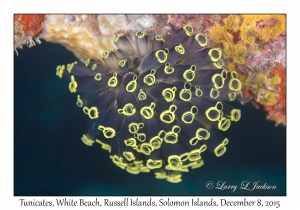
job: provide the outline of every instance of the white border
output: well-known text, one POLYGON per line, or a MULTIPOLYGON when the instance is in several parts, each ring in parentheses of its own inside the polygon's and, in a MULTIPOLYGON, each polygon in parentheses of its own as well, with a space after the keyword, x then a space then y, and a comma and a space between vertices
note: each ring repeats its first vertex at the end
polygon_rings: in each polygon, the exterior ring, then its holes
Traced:
MULTIPOLYGON (((288 69, 287 78, 287 101, 289 102, 287 108, 287 151, 287 197, 261 197, 265 200, 270 199, 281 201, 281 208, 292 207, 297 206, 299 182, 297 179, 299 174, 299 164, 298 141, 296 130, 299 129, 298 123, 299 93, 297 84, 299 84, 299 68, 297 64, 299 55, 296 48, 299 44, 299 34, 298 30, 299 24, 299 15, 296 3, 284 1, 243 1, 239 0, 189 1, 172 3, 168 1, 127 1, 123 0, 105 1, 90 1, 86 0, 81 2, 73 1, 60 1, 56 0, 48 1, 5 1, 5 5, 2 4, 0 24, 1 28, 0 36, 2 41, 1 46, 1 57, 2 61, 1 70, 1 96, 2 100, 0 112, 1 120, 2 142, 0 149, 1 173, 0 186, 1 191, 0 206, 1 209, 21 209, 18 199, 22 197, 13 197, 13 190, 13 93, 13 14, 18 13, 119 13, 190 13, 287 13, 287 38, 288 54, 287 65, 288 69)), ((244 197, 225 197, 229 200, 240 200, 244 197)), ((172 199, 183 200, 189 199, 188 197, 172 197, 172 199)), ((246 197, 252 200, 258 199, 258 197, 246 197)), ((207 201, 210 197, 202 197, 200 198, 207 201)), ((223 197, 213 197, 218 201, 223 197)), ((48 197, 49 200, 54 200, 56 197, 48 197)), ((48 207, 36 207, 39 209, 45 209, 48 207)), ((233 207, 224 207, 225 210, 233 207)), ((140 197, 144 200, 148 197, 140 197)), ((183 207, 171 207, 178 209, 183 207)), ((81 197, 75 197, 77 200, 81 197)))

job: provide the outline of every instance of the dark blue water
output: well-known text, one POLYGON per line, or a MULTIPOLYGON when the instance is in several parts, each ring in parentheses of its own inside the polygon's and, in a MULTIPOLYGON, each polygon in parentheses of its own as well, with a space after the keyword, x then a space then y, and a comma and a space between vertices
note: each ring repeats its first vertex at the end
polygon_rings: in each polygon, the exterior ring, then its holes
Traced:
POLYGON ((81 109, 76 106, 76 94, 71 94, 68 88, 69 81, 58 78, 55 74, 57 65, 66 64, 77 60, 73 54, 60 45, 47 43, 43 40, 43 44, 29 49, 19 51, 19 56, 14 56, 14 195, 152 195, 286 195, 286 129, 281 127, 275 127, 274 122, 267 121, 265 113, 250 106, 243 106, 235 101, 234 106, 242 110, 242 117, 239 122, 233 123, 225 135, 230 141, 227 147, 227 152, 221 157, 217 158, 207 150, 202 156, 205 162, 202 167, 183 174, 183 181, 177 184, 173 184, 163 180, 155 179, 152 172, 146 174, 132 175, 113 164, 107 151, 102 150, 99 144, 89 147, 81 143, 81 137, 88 118, 81 109), (206 189, 206 184, 209 180, 215 183, 226 183, 222 186, 240 186, 243 181, 251 182, 247 188, 252 189, 254 181, 264 185, 276 186, 276 189, 234 190, 206 189))

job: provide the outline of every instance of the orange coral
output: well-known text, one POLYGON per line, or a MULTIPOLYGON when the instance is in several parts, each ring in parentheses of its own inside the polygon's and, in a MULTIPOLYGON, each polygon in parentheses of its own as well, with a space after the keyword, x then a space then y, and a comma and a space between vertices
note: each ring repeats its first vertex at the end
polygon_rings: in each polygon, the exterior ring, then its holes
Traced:
POLYGON ((41 23, 44 19, 45 15, 31 14, 33 15, 26 14, 28 15, 15 14, 14 17, 14 21, 19 23, 22 27, 21 29, 28 35, 29 35, 33 37, 37 35, 41 30, 42 29, 41 24, 41 23))
POLYGON ((35 43, 33 39, 34 38, 37 43, 41 43, 37 36, 40 31, 42 30, 41 23, 44 19, 46 15, 40 15, 36 14, 28 15, 15 14, 14 17, 14 47, 17 53, 17 48, 22 48, 24 44, 25 45, 28 45, 26 46, 31 47, 35 45, 35 43))

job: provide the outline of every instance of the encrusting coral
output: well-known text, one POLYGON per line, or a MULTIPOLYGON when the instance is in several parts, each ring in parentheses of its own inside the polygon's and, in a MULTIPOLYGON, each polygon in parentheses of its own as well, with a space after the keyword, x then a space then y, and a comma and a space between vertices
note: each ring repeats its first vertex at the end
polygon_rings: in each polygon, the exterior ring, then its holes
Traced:
POLYGON ((224 49, 224 54, 227 55, 231 62, 239 64, 244 64, 245 58, 248 54, 253 54, 261 52, 263 47, 262 43, 272 40, 278 39, 278 36, 285 32, 285 15, 230 15, 221 22, 216 22, 213 27, 209 31, 209 36, 216 44, 221 44, 224 49))

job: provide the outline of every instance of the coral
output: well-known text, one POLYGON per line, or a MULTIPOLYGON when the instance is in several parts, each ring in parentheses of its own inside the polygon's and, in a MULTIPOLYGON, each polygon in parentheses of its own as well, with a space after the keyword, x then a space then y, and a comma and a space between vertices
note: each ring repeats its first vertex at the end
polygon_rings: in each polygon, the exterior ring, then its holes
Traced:
POLYGON ((277 126, 279 124, 285 125, 286 116, 285 116, 286 86, 285 62, 286 56, 286 36, 280 35, 277 40, 272 40, 263 44, 262 51, 256 54, 252 54, 246 57, 244 65, 235 65, 243 82, 243 88, 244 98, 252 102, 257 108, 261 108, 267 111, 268 115, 268 119, 275 121, 277 126))
MULTIPOLYGON (((103 53, 101 63, 90 58, 83 63, 76 61, 66 66, 62 65, 57 67, 57 76, 71 80, 69 86, 70 91, 77 94, 77 104, 90 118, 81 141, 90 146, 96 143, 109 152, 112 160, 117 166, 133 174, 154 171, 156 178, 163 179, 176 184, 181 181, 181 173, 200 167, 204 164, 201 154, 207 149, 219 158, 226 152, 226 146, 230 141, 219 132, 228 130, 232 122, 238 122, 241 116, 241 111, 223 102, 235 100, 236 95, 241 89, 241 82, 234 71, 230 72, 223 68, 222 53, 221 49, 207 47, 208 42, 206 34, 194 32, 193 26, 187 25, 172 34, 164 40, 161 36, 149 36, 146 32, 138 31, 133 36, 129 33, 115 35, 114 41, 115 47, 103 53)), ((152 25, 151 21, 146 25, 152 25)))
POLYGON ((283 66, 279 66, 271 69, 271 72, 275 75, 279 76, 282 79, 278 87, 277 85, 278 96, 276 104, 275 104, 272 106, 266 106, 265 109, 268 113, 268 119, 270 119, 276 122, 276 125, 282 124, 285 125, 286 123, 286 70, 283 66))
POLYGON ((230 15, 223 20, 223 24, 215 22, 213 27, 209 31, 209 36, 216 44, 221 44, 224 50, 224 54, 229 58, 230 62, 240 64, 244 64, 244 60, 246 56, 253 53, 257 53, 261 52, 262 48, 262 43, 277 39, 279 35, 285 33, 285 15, 230 15))
POLYGON ((242 37, 246 39, 250 36, 256 34, 259 36, 255 37, 265 42, 269 42, 267 41, 278 39, 278 36, 286 32, 286 15, 282 14, 272 14, 270 15, 242 15, 240 16, 244 19, 241 28, 242 32, 243 30, 242 37))
MULTIPOLYGON (((148 15, 48 15, 46 19, 43 23, 43 34, 40 36, 47 41, 61 44, 71 51, 79 58, 83 60, 89 58, 99 61, 102 61, 101 57, 104 52, 115 47, 113 43, 113 35, 118 33, 121 29, 123 33, 128 33, 129 31, 146 30, 149 35, 153 29, 155 33, 161 33, 166 30, 171 29, 167 26, 161 27, 161 24, 157 23, 154 16, 148 15), (160 27, 155 28, 158 24, 160 27)), ((162 33, 166 35, 166 32, 162 33)))
POLYGON ((21 48, 26 44, 30 47, 34 46, 35 42, 40 43, 40 40, 35 36, 42 30, 41 23, 44 19, 45 15, 39 14, 30 14, 32 15, 26 14, 15 14, 14 17, 14 45, 15 51, 17 48, 21 48), (35 41, 34 42, 33 37, 35 40, 35 41))
POLYGON ((279 63, 268 72, 268 74, 262 73, 253 74, 243 75, 239 75, 244 87, 243 90, 244 99, 251 101, 256 108, 261 108, 268 112, 267 118, 276 122, 276 125, 286 125, 286 70, 284 66, 279 63))
POLYGON ((254 74, 252 78, 250 79, 254 82, 250 83, 251 82, 247 79, 250 77, 245 77, 241 76, 241 80, 244 86, 244 90, 251 90, 251 92, 255 95, 256 95, 255 101, 260 103, 260 104, 268 106, 273 105, 277 103, 277 98, 279 94, 277 92, 275 88, 280 84, 281 80, 281 79, 277 74, 269 76, 263 73, 257 73, 259 74, 254 74))
POLYGON ((194 28, 196 32, 208 32, 208 29, 216 22, 222 22, 224 18, 225 18, 229 15, 213 15, 207 14, 203 15, 195 14, 169 14, 171 15, 167 15, 168 21, 169 24, 176 30, 180 29, 183 25, 189 24, 190 25, 194 28))

